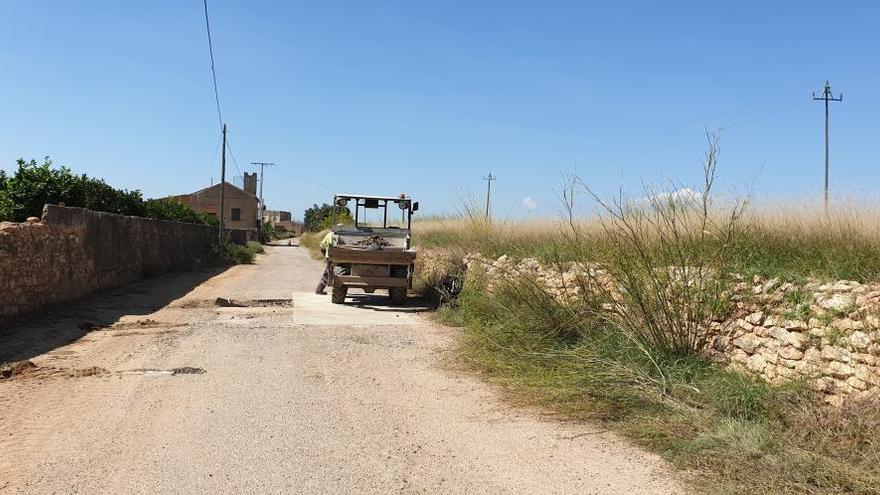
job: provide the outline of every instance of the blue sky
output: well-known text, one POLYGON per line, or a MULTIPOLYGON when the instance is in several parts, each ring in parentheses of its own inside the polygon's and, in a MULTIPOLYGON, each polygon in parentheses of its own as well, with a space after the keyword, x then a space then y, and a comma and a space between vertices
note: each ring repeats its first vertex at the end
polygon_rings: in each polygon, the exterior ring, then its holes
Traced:
MULTIPOLYGON (((877 196, 880 171, 875 145, 880 135, 880 4, 868 0, 840 5, 808 1, 741 2, 493 2, 239 2, 210 0, 210 10, 221 102, 238 171, 230 158, 230 176, 252 169, 250 161, 275 161, 279 167, 268 170, 265 192, 269 208, 292 210, 298 218, 309 204, 328 200, 334 190, 384 194, 412 193, 427 213, 456 212, 463 196, 484 194, 486 173, 496 174, 494 211, 501 216, 556 216, 562 175, 574 170, 604 195, 671 178, 690 184, 698 179, 706 129, 721 129, 720 186, 727 191, 752 189, 757 199, 812 199, 821 194, 823 163, 823 109, 809 98, 828 78, 845 101, 832 107, 832 194, 877 196)), ((0 0, 0 96, 0 165, 9 171, 17 158, 50 156, 59 164, 153 196, 185 193, 205 186, 219 178, 218 130, 201 1, 173 0, 147 2, 0 0)))

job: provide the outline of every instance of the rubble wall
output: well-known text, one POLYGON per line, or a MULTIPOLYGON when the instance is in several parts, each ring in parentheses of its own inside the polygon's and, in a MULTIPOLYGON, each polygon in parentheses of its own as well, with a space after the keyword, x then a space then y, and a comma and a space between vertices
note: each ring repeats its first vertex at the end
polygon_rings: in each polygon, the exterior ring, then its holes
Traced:
POLYGON ((216 229, 208 226, 124 216, 76 208, 47 205, 39 223, 0 223, 0 320, 50 305, 72 300, 100 290, 124 285, 149 276, 176 269, 191 269, 208 260, 216 237, 216 229))
MULTIPOLYGON (((811 387, 824 393, 828 403, 838 403, 848 396, 880 396, 880 285, 843 280, 827 284, 812 280, 799 285, 756 277, 746 280, 741 277, 733 289, 731 312, 724 320, 713 322, 706 338, 705 355, 722 365, 756 375, 769 382, 778 384, 801 379, 811 387)), ((586 297, 583 279, 600 280, 613 284, 598 267, 581 267, 574 264, 548 267, 533 259, 514 261, 505 256, 495 259, 488 259, 477 254, 469 254, 460 262, 467 266, 469 274, 474 268, 484 273, 485 290, 492 292, 500 281, 527 277, 560 302, 569 303, 586 297)), ((433 270, 430 253, 419 253, 425 268, 433 270)), ((433 265, 449 264, 447 259, 433 265)))

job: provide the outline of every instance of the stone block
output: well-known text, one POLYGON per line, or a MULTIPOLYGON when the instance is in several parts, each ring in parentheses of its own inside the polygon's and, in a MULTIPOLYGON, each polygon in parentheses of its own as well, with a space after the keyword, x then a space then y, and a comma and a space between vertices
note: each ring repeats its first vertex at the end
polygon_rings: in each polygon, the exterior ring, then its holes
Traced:
POLYGON ((781 358, 788 360, 802 360, 805 353, 793 347, 787 346, 779 349, 778 354, 781 358))
POLYGON ((848 363, 851 359, 851 355, 849 351, 845 349, 839 347, 833 346, 824 346, 821 351, 821 355, 824 360, 829 361, 836 361, 844 363, 848 363))
POLYGON ((835 361, 832 361, 826 365, 825 374, 832 376, 839 379, 845 379, 855 374, 855 369, 847 364, 835 361))
POLYGON ((759 311, 752 313, 745 317, 745 321, 753 325, 762 325, 765 317, 764 313, 759 311))
POLYGON ((809 325, 807 323, 800 320, 786 320, 783 325, 786 330, 800 332, 809 330, 809 325))
POLYGON ((755 354, 748 358, 746 363, 746 367, 751 371, 758 373, 761 373, 766 365, 766 362, 761 354, 755 354))
POLYGON ((747 353, 750 354, 754 353, 757 347, 761 345, 761 340, 756 336, 750 334, 746 334, 733 340, 733 345, 737 347, 747 353))
POLYGON ((861 331, 854 331, 849 338, 849 343, 851 347, 858 350, 862 350, 867 349, 870 344, 871 344, 871 340, 868 335, 861 331))

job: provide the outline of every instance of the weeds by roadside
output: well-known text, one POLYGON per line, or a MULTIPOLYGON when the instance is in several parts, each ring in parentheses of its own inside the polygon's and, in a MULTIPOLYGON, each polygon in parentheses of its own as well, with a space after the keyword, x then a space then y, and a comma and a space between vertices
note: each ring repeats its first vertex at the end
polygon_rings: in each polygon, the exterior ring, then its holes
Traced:
POLYGON ((257 254, 263 254, 265 251, 263 247, 259 242, 253 241, 249 241, 245 246, 228 241, 222 247, 216 250, 216 255, 220 263, 225 264, 249 264, 253 263, 254 259, 257 254))
MULTIPOLYGON (((583 295, 564 304, 526 277, 496 283, 493 293, 486 293, 480 273, 471 273, 456 307, 442 308, 438 315, 442 322, 463 326, 462 357, 476 369, 508 388, 517 400, 551 408, 568 417, 599 420, 642 445, 657 452, 688 473, 697 487, 711 493, 880 493, 880 406, 852 402, 839 409, 829 408, 802 382, 774 386, 754 377, 717 367, 700 354, 706 329, 724 316, 734 273, 779 276, 789 280, 807 277, 867 279, 880 277, 880 235, 853 232, 856 222, 834 227, 785 230, 773 222, 760 223, 735 203, 724 212, 709 202, 718 144, 710 137, 703 190, 683 197, 660 191, 646 191, 645 197, 608 203, 593 195, 604 215, 587 223, 571 216, 566 223, 515 229, 512 224, 490 225, 472 218, 460 220, 461 227, 443 230, 449 220, 436 219, 417 228, 416 242, 467 252, 476 250, 488 256, 536 257, 548 264, 576 263, 590 273, 583 295), (855 245, 871 251, 873 258, 851 248, 855 245)), ((806 296, 795 291, 785 299, 798 317, 810 310, 806 296)), ((566 194, 591 191, 575 180, 566 194)))
POLYGON ((456 308, 444 308, 437 314, 443 323, 463 326, 462 358, 477 370, 506 387, 516 401, 552 409, 569 418, 599 420, 643 446, 658 452, 684 472, 699 489, 711 493, 867 493, 880 493, 880 407, 852 404, 838 410, 827 407, 800 382, 778 387, 745 375, 719 368, 697 355, 683 356, 653 350, 649 354, 607 322, 572 318, 579 310, 534 295, 530 286, 510 285, 489 296, 469 282, 456 308))

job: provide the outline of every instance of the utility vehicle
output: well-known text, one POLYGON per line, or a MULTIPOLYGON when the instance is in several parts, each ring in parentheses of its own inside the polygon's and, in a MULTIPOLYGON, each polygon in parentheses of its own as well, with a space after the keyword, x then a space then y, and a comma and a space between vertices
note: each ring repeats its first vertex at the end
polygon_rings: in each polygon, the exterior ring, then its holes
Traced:
POLYGON ((419 208, 419 204, 405 195, 396 196, 375 196, 352 194, 336 194, 333 201, 332 220, 333 241, 328 252, 328 260, 331 270, 332 303, 343 303, 350 288, 359 288, 368 293, 372 293, 377 289, 387 289, 392 304, 398 305, 405 303, 408 291, 412 286, 413 271, 416 254, 411 247, 411 226, 412 216, 419 208), (353 223, 343 225, 343 211, 349 212, 353 209, 353 223))

